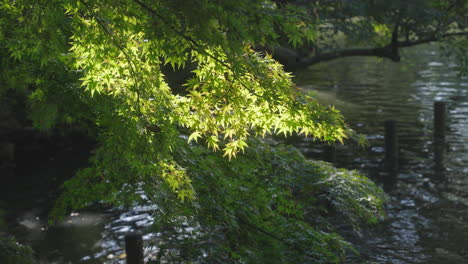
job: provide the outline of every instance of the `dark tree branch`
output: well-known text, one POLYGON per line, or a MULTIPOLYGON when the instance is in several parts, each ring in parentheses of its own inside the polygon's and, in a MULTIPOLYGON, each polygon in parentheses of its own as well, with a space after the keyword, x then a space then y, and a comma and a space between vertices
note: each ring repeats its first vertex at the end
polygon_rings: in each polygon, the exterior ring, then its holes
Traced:
POLYGON ((296 65, 290 65, 294 68, 299 68, 315 64, 340 58, 356 56, 366 56, 385 57, 398 62, 399 58, 393 58, 392 55, 391 49, 384 47, 379 48, 359 49, 347 49, 333 52, 325 53, 316 56, 303 59, 299 60, 296 65))
POLYGON ((340 50, 332 52, 320 54, 316 56, 304 58, 298 58, 296 63, 289 65, 284 66, 289 70, 300 68, 316 64, 322 62, 328 61, 340 58, 356 56, 369 56, 387 58, 395 62, 400 62, 399 49, 442 40, 446 38, 458 36, 468 36, 468 32, 455 32, 453 33, 449 33, 438 36, 434 36, 417 40, 396 41, 395 32, 392 37, 392 42, 388 45, 384 47, 371 48, 353 49, 348 49, 340 50))

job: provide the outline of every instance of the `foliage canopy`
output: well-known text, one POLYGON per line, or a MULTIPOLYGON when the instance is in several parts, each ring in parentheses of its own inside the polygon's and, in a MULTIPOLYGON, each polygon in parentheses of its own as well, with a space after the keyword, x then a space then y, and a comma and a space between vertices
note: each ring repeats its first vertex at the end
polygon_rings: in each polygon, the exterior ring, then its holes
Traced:
MULTIPOLYGON (((277 46, 285 40, 293 46, 312 45, 319 51, 321 38, 338 31, 356 37, 354 44, 367 39, 388 49, 443 37, 447 34, 464 32, 466 13, 459 13, 463 3, 456 1, 411 1, 393 1, 387 6, 388 1, 310 1, 311 5, 280 4, 266 0, 157 0, 56 0, 44 1, 22 0, 0 0, 0 95, 14 89, 28 95, 33 123, 41 129, 69 125, 86 129, 98 142, 89 166, 64 185, 64 193, 53 212, 53 216, 61 216, 66 210, 83 208, 98 200, 113 204, 152 203, 157 204, 155 229, 166 237, 159 253, 161 260, 230 263, 339 263, 349 244, 336 234, 327 216, 344 215, 357 228, 360 221, 375 222, 382 214, 383 191, 356 172, 338 170, 324 163, 307 160, 295 150, 283 146, 273 147, 251 138, 273 134, 301 133, 321 140, 340 141, 352 135, 337 110, 320 105, 313 96, 301 93, 294 85, 290 74, 267 53, 258 50, 259 46, 277 46), (180 72, 190 72, 177 82, 180 72)), ((456 40, 463 59, 466 42, 464 38, 456 40)))
POLYGON ((309 41, 313 38, 312 24, 305 23, 307 18, 302 10, 292 7, 279 11, 272 2, 264 1, 169 1, 146 2, 134 1, 1 1, 2 15, 0 37, 2 45, 2 87, 31 90, 32 116, 38 127, 47 128, 60 121, 70 123, 83 122, 97 124, 94 132, 102 138, 94 160, 97 168, 102 166, 102 173, 121 175, 129 168, 135 168, 141 174, 162 175, 181 198, 194 198, 189 186, 189 180, 178 167, 171 154, 182 131, 189 133, 188 141, 202 141, 213 150, 221 149, 231 159, 247 146, 246 139, 251 135, 264 135, 270 133, 302 133, 326 140, 341 140, 346 137, 346 129, 342 118, 337 111, 320 106, 312 97, 296 92, 290 75, 282 70, 282 66, 266 54, 252 50, 253 43, 275 42, 280 32, 288 35, 294 43, 309 41), (170 65, 173 69, 191 67, 193 75, 184 83, 184 89, 170 86, 164 72, 164 65, 170 65))

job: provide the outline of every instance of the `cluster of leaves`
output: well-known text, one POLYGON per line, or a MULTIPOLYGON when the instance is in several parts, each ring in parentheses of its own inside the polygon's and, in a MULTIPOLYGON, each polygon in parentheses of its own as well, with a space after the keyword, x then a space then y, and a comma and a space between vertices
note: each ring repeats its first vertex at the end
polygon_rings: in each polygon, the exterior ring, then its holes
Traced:
POLYGON ((71 67, 71 57, 68 52, 69 46, 67 37, 71 34, 68 19, 57 14, 64 11, 59 6, 45 3, 18 1, 0 1, 0 11, 2 15, 0 19, 0 96, 5 96, 8 90, 14 90, 15 94, 29 97, 30 116, 36 128, 49 129, 59 124, 78 124, 85 127, 84 120, 93 120, 92 113, 83 102, 91 103, 94 99, 82 94, 78 81, 80 74, 71 67), (46 9, 41 5, 47 5, 46 9))
POLYGON ((251 46, 257 43, 275 42, 279 31, 292 37, 293 43, 310 40, 312 28, 299 8, 278 10, 274 3, 266 1, 205 1, 201 3, 178 1, 141 2, 137 0, 119 1, 79 1, 63 0, 40 2, 24 0, 20 1, 2 1, 0 7, 6 15, 1 21, 0 39, 4 40, 1 50, 6 54, 2 62, 7 67, 3 75, 6 84, 15 72, 28 73, 21 85, 30 88, 34 122, 40 127, 48 128, 58 121, 96 123, 101 144, 95 159, 95 174, 108 174, 127 181, 123 171, 129 171, 129 175, 166 175, 165 180, 184 197, 191 197, 188 179, 180 173, 170 152, 181 128, 187 128, 190 133, 189 140, 203 141, 213 150, 222 149, 225 156, 231 158, 245 149, 247 137, 272 133, 301 133, 325 140, 342 140, 348 134, 342 117, 337 111, 321 106, 312 97, 303 95, 295 90, 290 75, 282 70, 282 66, 266 54, 255 52, 251 46), (174 93, 161 69, 163 65, 169 64, 176 68, 189 63, 195 65, 194 77, 186 81, 186 95, 174 93), (254 32, 248 25, 258 24, 254 32))
MULTIPOLYGON (((275 147, 257 140, 249 140, 250 148, 230 162, 219 153, 214 153, 205 147, 197 144, 188 147, 182 139, 174 155, 189 176, 196 198, 190 201, 177 200, 176 195, 168 184, 140 185, 139 189, 145 193, 140 198, 142 203, 158 204, 153 216, 158 220, 152 230, 163 235, 158 237, 158 261, 167 261, 174 263, 336 263, 343 261, 345 250, 352 246, 336 233, 331 223, 340 218, 356 227, 364 223, 373 223, 383 216, 383 203, 385 199, 383 192, 370 181, 356 172, 337 169, 324 162, 307 160, 293 147, 281 145, 275 147)), ((105 200, 104 192, 99 192, 92 197, 82 195, 74 185, 68 185, 66 196, 80 203, 86 204, 97 198, 105 200)))
POLYGON ((13 239, 3 234, 0 237, 0 262, 6 264, 33 264, 37 262, 34 257, 33 252, 31 248, 20 244, 13 239))

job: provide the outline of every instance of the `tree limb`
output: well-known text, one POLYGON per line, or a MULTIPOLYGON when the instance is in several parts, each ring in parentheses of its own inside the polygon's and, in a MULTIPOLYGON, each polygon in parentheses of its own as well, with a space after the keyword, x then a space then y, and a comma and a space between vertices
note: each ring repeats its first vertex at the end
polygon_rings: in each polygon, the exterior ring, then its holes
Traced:
POLYGON ((300 68, 312 65, 322 62, 328 61, 340 58, 356 56, 368 56, 389 58, 393 61, 397 62, 400 60, 400 56, 396 56, 392 50, 391 46, 385 46, 387 47, 374 48, 352 49, 347 49, 326 53, 321 54, 313 57, 303 58, 305 59, 299 59, 295 65, 288 65, 286 66, 288 69, 295 68, 293 69, 300 68))
POLYGON ((399 49, 402 48, 409 47, 431 42, 439 41, 446 38, 458 36, 468 36, 468 32, 463 31, 461 32, 457 32, 449 33, 438 36, 433 36, 417 40, 403 41, 395 41, 395 39, 388 45, 383 47, 371 48, 346 49, 320 54, 312 57, 302 58, 297 58, 296 63, 284 66, 289 70, 300 68, 316 64, 322 62, 328 61, 340 58, 356 56, 369 56, 387 58, 395 62, 400 62, 399 49))

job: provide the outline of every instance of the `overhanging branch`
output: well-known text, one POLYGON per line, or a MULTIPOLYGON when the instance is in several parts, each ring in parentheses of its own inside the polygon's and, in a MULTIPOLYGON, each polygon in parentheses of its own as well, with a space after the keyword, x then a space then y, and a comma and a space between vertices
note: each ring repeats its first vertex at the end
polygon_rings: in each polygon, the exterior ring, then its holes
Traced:
POLYGON ((295 65, 289 65, 288 69, 289 68, 299 68, 304 67, 322 62, 328 61, 340 58, 356 56, 366 56, 381 57, 388 58, 394 61, 398 62, 400 59, 399 55, 395 53, 393 49, 389 46, 385 47, 376 48, 350 49, 346 49, 328 53, 324 53, 313 57, 303 58, 305 59, 299 59, 295 65))
POLYGON ((468 36, 468 32, 462 31, 464 32, 457 32, 449 33, 437 36, 428 37, 423 39, 407 41, 397 41, 393 40, 390 44, 384 47, 371 48, 351 49, 345 49, 317 55, 312 57, 302 58, 297 58, 296 63, 289 65, 285 65, 288 70, 300 68, 340 58, 356 56, 371 56, 376 57, 387 58, 395 62, 400 62, 399 49, 402 48, 409 47, 431 42, 439 41, 447 38, 459 36, 468 36))

